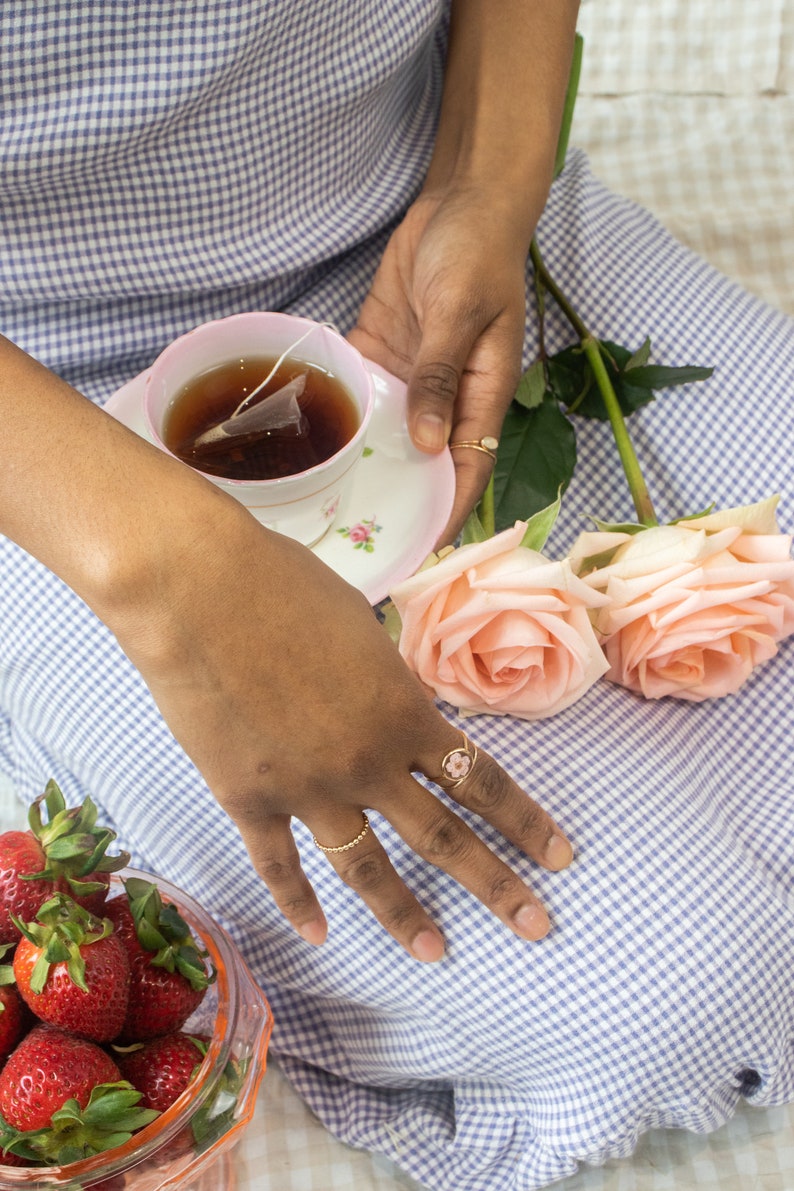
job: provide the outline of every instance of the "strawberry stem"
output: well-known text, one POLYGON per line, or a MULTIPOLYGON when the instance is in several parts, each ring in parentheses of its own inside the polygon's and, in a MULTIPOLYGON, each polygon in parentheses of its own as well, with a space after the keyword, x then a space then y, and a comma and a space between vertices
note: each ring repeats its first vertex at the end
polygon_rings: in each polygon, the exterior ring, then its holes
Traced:
POLYGON ((100 891, 103 887, 102 883, 82 879, 96 872, 114 872, 126 866, 130 859, 129 853, 122 852, 115 856, 107 856, 107 848, 117 835, 111 829, 97 826, 97 808, 89 797, 80 806, 67 808, 62 792, 54 780, 49 780, 43 793, 31 805, 28 815, 29 826, 44 851, 47 863, 40 872, 22 875, 24 880, 65 878, 76 897, 100 891), (46 823, 42 814, 43 806, 48 814, 46 823))

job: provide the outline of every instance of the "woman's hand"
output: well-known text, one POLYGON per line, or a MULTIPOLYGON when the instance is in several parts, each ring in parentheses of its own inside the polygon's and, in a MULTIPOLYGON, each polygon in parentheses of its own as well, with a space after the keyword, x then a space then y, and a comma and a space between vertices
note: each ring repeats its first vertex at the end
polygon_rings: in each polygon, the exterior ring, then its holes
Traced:
MULTIPOLYGON (((450 441, 479 440, 487 435, 497 438, 520 374, 525 322, 525 265, 527 244, 486 192, 445 192, 424 195, 412 206, 390 240, 350 339, 363 354, 408 382, 408 429, 419 449, 437 453, 450 441)), ((456 470, 456 497, 450 519, 439 544, 453 540, 490 477, 494 461, 483 451, 464 448, 452 451, 456 470)))
MULTIPOLYGON (((441 451, 446 443, 497 437, 520 375, 525 319, 525 267, 529 246, 551 182, 574 40, 578 0, 499 0, 452 0, 443 97, 435 144, 423 190, 390 239, 350 340, 366 355, 408 382, 408 428, 416 445, 429 452, 441 451)), ((453 540, 490 477, 493 462, 484 451, 465 447, 453 451, 457 480, 455 504, 439 545, 453 540)))
MULTIPOLYGON (((123 600, 105 616, 143 676, 174 734, 205 777, 216 798, 236 822, 253 863, 286 917, 308 942, 321 943, 327 922, 301 865, 289 821, 299 818, 322 844, 340 847, 360 834, 365 808, 380 812, 418 854, 452 875, 521 938, 540 939, 549 928, 547 915, 529 888, 439 799, 411 776, 413 771, 440 778, 442 759, 463 740, 429 701, 363 597, 303 547, 265 529, 232 500, 213 490, 188 516, 193 526, 171 524, 162 556, 148 572, 158 578, 138 600, 123 600)), ((367 904, 386 929, 418 960, 439 960, 444 949, 442 934, 393 868, 372 827, 355 847, 327 855, 339 875, 367 904)), ((570 846, 548 816, 486 755, 480 752, 470 776, 451 793, 458 802, 481 815, 545 868, 562 869, 572 857, 570 846)))
MULTIPOLYGON (((239 826, 246 848, 279 907, 308 941, 323 942, 327 924, 301 865, 290 828, 291 817, 301 819, 322 844, 341 846, 358 836, 367 807, 380 812, 415 851, 453 876, 520 936, 534 940, 546 934, 549 919, 530 890, 443 802, 410 776, 415 771, 438 779, 445 754, 461 745, 461 737, 434 708, 361 594, 340 579, 309 550, 259 524, 246 509, 193 470, 139 438, 10 344, 0 339, 0 406, 5 432, 0 480, 0 529, 38 557, 76 591, 106 623, 147 683, 175 737, 200 770, 216 798, 239 826), (43 425, 58 428, 48 439, 30 435, 31 409, 43 425)), ((373 829, 352 849, 327 854, 330 862, 398 941, 420 960, 439 959, 444 950, 441 934, 391 865, 373 829)), ((548 816, 517 787, 493 760, 483 754, 453 795, 548 869, 567 865, 572 851, 548 816)))

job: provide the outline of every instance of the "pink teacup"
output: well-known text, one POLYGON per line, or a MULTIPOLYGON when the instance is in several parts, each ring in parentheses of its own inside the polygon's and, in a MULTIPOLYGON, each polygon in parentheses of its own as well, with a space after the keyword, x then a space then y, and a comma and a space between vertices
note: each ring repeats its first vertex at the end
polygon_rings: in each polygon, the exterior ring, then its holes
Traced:
POLYGON ((145 381, 144 414, 150 436, 156 445, 171 455, 162 434, 175 400, 192 381, 223 364, 260 357, 279 357, 286 352, 290 359, 310 364, 336 377, 354 403, 357 427, 351 437, 327 459, 307 469, 272 479, 236 479, 201 471, 207 478, 239 500, 261 523, 310 547, 329 530, 364 449, 367 428, 373 411, 375 386, 362 355, 330 326, 288 314, 272 312, 241 313, 200 325, 171 343, 155 361, 145 381))

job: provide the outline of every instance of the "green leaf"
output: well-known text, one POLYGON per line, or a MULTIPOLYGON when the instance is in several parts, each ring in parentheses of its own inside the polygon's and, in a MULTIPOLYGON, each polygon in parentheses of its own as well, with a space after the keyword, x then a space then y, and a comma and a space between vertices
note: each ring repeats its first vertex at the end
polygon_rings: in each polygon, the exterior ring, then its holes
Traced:
POLYGON ((546 389, 546 378, 543 360, 538 360, 525 371, 520 380, 513 399, 527 409, 533 409, 540 405, 543 401, 546 389))
POLYGON ((402 630, 402 622, 396 607, 390 599, 382 608, 382 623, 387 633, 396 645, 399 641, 402 630))
POLYGON ((124 882, 124 886, 131 903, 134 902, 145 902, 150 898, 154 898, 156 903, 159 898, 156 887, 152 881, 146 881, 139 877, 127 877, 124 882))
MULTIPOLYGON (((622 374, 615 378, 614 385, 620 407, 626 417, 643 406, 655 400, 654 391, 650 388, 630 384, 623 380, 622 374)), ((635 375, 634 370, 631 375, 635 375)))
POLYGON ((651 341, 649 337, 646 337, 645 341, 639 349, 629 358, 624 367, 624 371, 628 371, 647 364, 650 357, 651 349, 651 341))
POLYGON ((475 507, 468 516, 462 531, 462 544, 470 544, 484 541, 488 539, 488 535, 485 530, 475 507))
POLYGON ((190 984, 194 990, 204 989, 214 982, 216 974, 214 969, 209 976, 202 965, 199 953, 194 946, 181 946, 174 958, 174 965, 176 969, 190 984))
POLYGON ((535 409, 527 410, 515 403, 511 404, 504 422, 494 476, 495 532, 511 527, 517 520, 527 520, 554 503, 570 482, 576 463, 576 445, 573 427, 554 400, 549 399, 535 409))
POLYGON ((591 386, 598 392, 588 363, 581 348, 575 345, 564 349, 550 357, 547 361, 549 384, 553 396, 564 405, 570 406, 580 401, 588 392, 591 386))
POLYGON ((541 552, 554 526, 561 507, 561 491, 554 502, 528 519, 527 528, 521 542, 524 547, 535 551, 541 552))
MULTIPOLYGON (((612 380, 621 410, 626 417, 655 399, 654 390, 671 387, 705 379, 712 375, 713 369, 694 366, 670 367, 646 363, 650 352, 650 340, 646 338, 642 346, 633 355, 626 347, 607 340, 600 341, 599 346, 612 380)), ((575 345, 562 350, 550 358, 547 365, 550 385, 555 397, 574 414, 607 422, 608 415, 594 377, 580 348, 575 345)))
POLYGON ((145 918, 141 918, 136 924, 136 930, 138 938, 142 946, 149 951, 155 952, 168 947, 167 941, 157 927, 152 924, 145 918))
POLYGON ((62 836, 54 840, 48 847, 48 858, 55 861, 69 861, 81 856, 88 850, 93 854, 94 837, 90 835, 70 835, 62 836))
POLYGON ((677 386, 707 379, 713 374, 714 368, 693 366, 670 367, 659 365, 645 365, 632 369, 632 384, 652 389, 660 389, 677 386))
POLYGON ((82 956, 79 947, 75 946, 71 952, 70 956, 67 962, 67 971, 73 983, 82 991, 87 993, 88 989, 85 979, 85 964, 82 956))
POLYGON ((697 520, 709 515, 714 512, 716 506, 716 502, 712 502, 704 509, 694 513, 681 516, 676 518, 668 524, 675 525, 683 521, 697 520))
POLYGON ((616 552, 619 547, 615 547, 583 558, 579 561, 577 568, 577 572, 582 578, 597 570, 601 570, 610 565, 616 552))
MULTIPOLYGON (((554 394, 561 403, 569 407, 569 411, 578 415, 603 421, 608 421, 608 414, 596 381, 581 349, 576 345, 555 354, 548 362, 550 383, 554 394)), ((599 345, 612 380, 621 410, 626 417, 655 398, 649 388, 636 385, 633 381, 639 369, 631 369, 632 383, 627 383, 623 378, 622 370, 627 367, 632 357, 627 348, 609 341, 601 341, 599 345)))
POLYGON ((590 515, 589 519, 596 527, 600 532, 609 533, 621 533, 633 535, 643 530, 648 527, 635 523, 613 523, 604 521, 590 515))
POLYGON ((44 989, 49 971, 50 964, 43 952, 38 958, 32 970, 29 983, 32 991, 39 995, 44 989))
POLYGON ((189 936, 189 928, 174 904, 170 902, 162 905, 159 915, 158 924, 164 936, 171 941, 182 939, 189 936))

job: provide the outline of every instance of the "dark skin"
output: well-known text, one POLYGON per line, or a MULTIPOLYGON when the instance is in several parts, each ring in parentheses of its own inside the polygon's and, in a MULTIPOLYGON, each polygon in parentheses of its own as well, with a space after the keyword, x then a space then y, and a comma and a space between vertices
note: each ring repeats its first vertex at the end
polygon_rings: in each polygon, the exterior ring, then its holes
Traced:
MULTIPOLYGON (((245 509, 202 477, 134 435, 10 344, 0 340, 0 408, 4 429, 0 475, 0 531, 20 543, 69 584, 103 619, 144 678, 171 730, 239 829, 253 863, 289 922, 312 944, 324 941, 326 920, 299 861, 289 822, 299 818, 323 843, 342 845, 360 833, 364 808, 380 812, 417 853, 453 876, 522 939, 539 940, 550 929, 547 915, 530 889, 447 805, 411 776, 415 771, 437 779, 442 757, 462 739, 428 699, 362 596, 322 564, 310 551, 260 525, 245 509), (31 444, 30 410, 42 425, 58 426, 58 436, 31 444)), ((437 451, 449 440, 497 436, 519 373, 524 323, 524 268, 528 246, 548 189, 575 22, 575 4, 508 0, 496 10, 483 0, 456 0, 437 148, 422 193, 392 237, 350 338, 362 352, 408 381, 410 433, 422 450, 437 451), (508 94, 500 83, 527 76, 508 94)), ((352 850, 329 854, 329 862, 400 944, 419 961, 437 961, 445 952, 441 932, 394 870, 373 829, 352 850)), ((540 865, 556 871, 571 862, 572 848, 550 818, 492 758, 481 752, 473 772, 451 797, 493 825, 540 865)), ((488 479, 491 461, 479 451, 455 451, 458 494, 444 538, 451 540, 488 479)))

